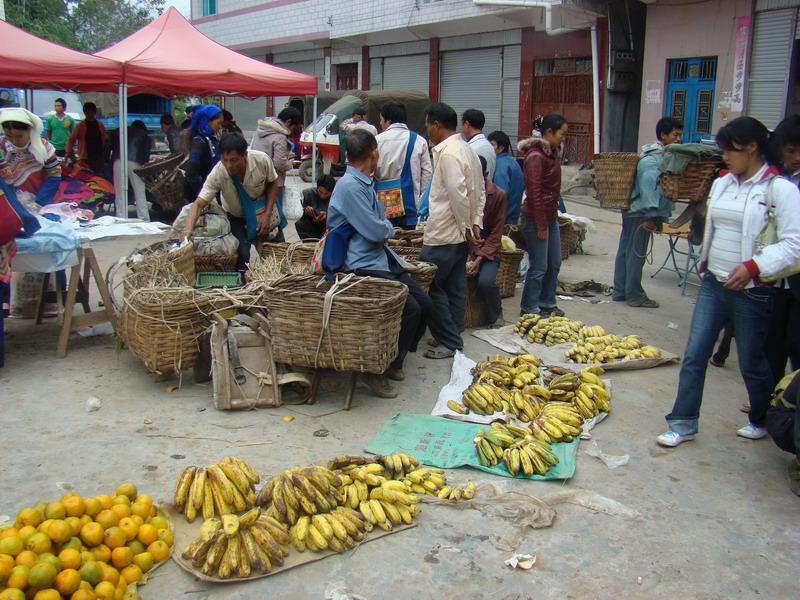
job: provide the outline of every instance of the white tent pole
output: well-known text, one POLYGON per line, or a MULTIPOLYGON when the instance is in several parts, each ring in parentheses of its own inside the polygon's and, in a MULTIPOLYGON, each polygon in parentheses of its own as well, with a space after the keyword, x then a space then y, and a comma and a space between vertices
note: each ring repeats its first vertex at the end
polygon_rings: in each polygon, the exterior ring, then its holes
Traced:
POLYGON ((313 98, 313 108, 312 131, 312 185, 316 185, 317 175, 316 169, 317 155, 316 132, 315 124, 317 119, 317 97, 316 94, 313 98))
POLYGON ((117 217, 128 218, 128 150, 127 145, 128 141, 127 120, 127 85, 123 83, 119 85, 119 137, 120 143, 119 152, 119 156, 121 172, 121 202, 122 214, 118 214, 117 217))

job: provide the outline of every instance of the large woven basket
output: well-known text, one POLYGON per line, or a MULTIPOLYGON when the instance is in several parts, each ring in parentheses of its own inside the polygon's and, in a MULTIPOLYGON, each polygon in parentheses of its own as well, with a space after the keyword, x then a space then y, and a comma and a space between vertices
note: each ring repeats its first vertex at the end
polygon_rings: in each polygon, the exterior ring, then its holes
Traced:
POLYGON ((337 276, 336 283, 327 281, 315 275, 287 275, 267 285, 264 296, 276 362, 297 366, 360 372, 383 373, 396 356, 402 314, 408 291, 406 286, 398 282, 371 277, 337 276), (328 303, 329 319, 324 323, 326 303, 328 303))
POLYGON ((185 158, 183 154, 177 153, 159 161, 155 161, 133 171, 144 180, 146 188, 154 197, 163 210, 169 213, 178 211, 185 203, 184 193, 185 179, 184 172, 179 168, 185 158))
MULTIPOLYGON (((195 259, 192 244, 187 244, 181 247, 174 249, 169 249, 170 241, 163 241, 152 244, 137 251, 143 255, 143 261, 154 260, 160 260, 165 253, 169 262, 174 266, 176 271, 185 277, 188 285, 193 285, 195 278, 195 259)), ((129 267, 132 272, 138 271, 139 263, 135 262, 129 262, 129 267)))
POLYGON ((574 228, 571 220, 559 217, 560 248, 562 261, 567 260, 569 256, 575 252, 580 242, 580 232, 574 228))
POLYGON ((407 261, 408 264, 407 271, 409 275, 419 286, 426 294, 429 290, 431 285, 435 277, 438 267, 432 263, 413 261, 407 261))
POLYGON ((421 247, 423 243, 423 237, 424 233, 423 230, 412 229, 412 230, 396 230, 395 231, 394 237, 389 240, 389 245, 400 245, 417 247, 421 247))
POLYGON ((207 295, 188 287, 169 289, 144 288, 138 289, 128 287, 121 312, 120 325, 123 339, 127 345, 144 363, 148 371, 159 373, 181 372, 194 365, 199 348, 197 340, 208 324, 210 313, 213 309, 207 295))
POLYGON ((721 160, 714 157, 691 160, 682 174, 668 173, 663 173, 660 179, 663 195, 673 201, 704 202, 707 198, 712 184, 722 166, 721 160))
POLYGON ((487 307, 484 301, 477 293, 477 278, 471 277, 467 280, 468 286, 468 290, 465 308, 465 322, 464 324, 466 328, 474 328, 481 327, 488 324, 488 316, 487 307))
MULTIPOLYGON (((277 262, 287 265, 292 265, 293 272, 304 267, 306 271, 310 271, 311 267, 311 262, 316 246, 316 241, 309 242, 297 242, 293 243, 283 242, 266 242, 261 244, 258 248, 259 255, 263 258, 270 258, 277 262)), ((285 272, 289 273, 291 271, 287 268, 285 272)))
POLYGON ((403 246, 391 246, 391 249, 397 254, 406 260, 415 261, 419 261, 421 252, 421 247, 403 246))
POLYGON ((210 255, 208 256, 194 255, 194 267, 196 273, 205 272, 230 272, 235 270, 237 259, 237 254, 231 255, 210 255))
POLYGON ((500 289, 500 294, 502 298, 511 297, 515 295, 519 266, 521 261, 524 256, 525 252, 519 249, 513 250, 502 250, 500 254, 500 258, 496 281, 500 289))
POLYGON ((639 157, 638 153, 617 152, 613 153, 600 153, 595 155, 593 161, 597 194, 602 208, 617 209, 628 209, 630 205, 630 196, 635 177, 636 167, 639 157))
POLYGON ((148 185, 154 184, 166 176, 173 171, 184 161, 185 157, 182 153, 174 153, 162 159, 152 161, 145 165, 133 171, 148 185))

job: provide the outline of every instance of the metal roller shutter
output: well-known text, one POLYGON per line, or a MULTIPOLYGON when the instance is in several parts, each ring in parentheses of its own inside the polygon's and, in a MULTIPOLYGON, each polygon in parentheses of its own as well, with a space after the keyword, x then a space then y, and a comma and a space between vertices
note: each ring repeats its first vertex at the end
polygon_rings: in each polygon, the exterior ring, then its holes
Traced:
POLYGON ((445 52, 441 55, 440 96, 442 101, 452 106, 459 116, 467 109, 472 108, 481 110, 487 119, 483 130, 490 132, 499 128, 501 123, 502 85, 502 48, 497 48, 445 52))
POLYGON ((421 91, 427 94, 429 87, 429 55, 425 54, 416 55, 385 57, 383 61, 383 90, 421 91))
POLYGON ((749 85, 747 95, 747 114, 760 120, 769 128, 774 128, 785 116, 787 91, 792 48, 795 35, 796 9, 784 9, 755 14, 755 19, 749 76, 749 85))
POLYGON ((375 90, 382 90, 383 86, 382 82, 383 78, 383 58, 372 58, 370 61, 370 89, 375 90))
POLYGON ((501 120, 501 129, 511 138, 512 144, 516 143, 518 130, 519 112, 520 74, 520 67, 521 55, 520 46, 506 46, 503 51, 502 107, 501 120))

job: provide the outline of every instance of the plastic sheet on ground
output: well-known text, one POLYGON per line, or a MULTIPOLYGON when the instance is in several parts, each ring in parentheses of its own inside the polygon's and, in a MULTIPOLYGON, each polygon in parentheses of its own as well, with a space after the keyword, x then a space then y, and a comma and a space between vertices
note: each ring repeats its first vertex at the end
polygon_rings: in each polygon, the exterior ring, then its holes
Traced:
MULTIPOLYGON (((434 416, 403 413, 398 413, 386 422, 364 448, 366 452, 374 454, 388 454, 400 451, 414 455, 424 464, 441 468, 455 468, 467 466, 504 477, 514 477, 500 464, 490 468, 481 465, 474 448, 473 439, 478 431, 487 426, 478 424, 459 422, 434 416)), ((579 440, 576 439, 569 443, 557 443, 552 445, 552 450, 560 461, 544 475, 517 475, 516 478, 544 480, 571 478, 574 474, 577 457, 579 440)))
MULTIPOLYGON (((548 347, 543 344, 529 342, 514 332, 514 325, 509 325, 496 329, 479 329, 472 332, 473 336, 486 342, 501 350, 513 354, 521 354, 528 353, 536 355, 543 360, 544 364, 577 370, 588 365, 581 363, 571 363, 566 361, 564 353, 572 347, 574 343, 567 343, 548 347)), ((599 364, 605 371, 616 370, 632 370, 647 369, 667 364, 678 363, 681 358, 677 355, 662 349, 662 356, 658 358, 646 358, 599 364)))

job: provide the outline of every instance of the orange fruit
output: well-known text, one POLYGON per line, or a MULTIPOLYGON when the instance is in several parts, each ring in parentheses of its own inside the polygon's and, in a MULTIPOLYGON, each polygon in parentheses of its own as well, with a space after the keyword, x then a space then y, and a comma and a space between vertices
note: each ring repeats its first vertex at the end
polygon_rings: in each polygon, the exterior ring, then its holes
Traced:
POLYGON ((0 539, 5 539, 3 538, 14 536, 19 534, 20 529, 12 526, 4 529, 0 530, 0 539))
POLYGON ((73 532, 71 526, 63 520, 54 520, 48 528, 46 534, 51 540, 57 544, 60 544, 66 541, 72 536, 73 532))
POLYGON ((125 533, 120 527, 110 527, 104 531, 104 537, 103 541, 105 545, 112 549, 125 545, 128 541, 125 533))
POLYGON ((133 483, 127 482, 119 485, 114 494, 115 497, 126 496, 132 502, 137 496, 137 488, 133 483))
POLYGON ((84 515, 80 517, 80 521, 81 525, 82 526, 88 523, 93 522, 93 519, 87 515, 84 514, 84 515))
POLYGON ((101 509, 110 509, 113 504, 113 498, 109 495, 99 495, 94 498, 100 503, 101 509))
POLYGON ((93 590, 89 589, 90 590, 84 589, 80 589, 74 592, 70 598, 70 600, 96 600, 96 596, 93 590))
POLYGON ((81 552, 81 566, 89 562, 95 562, 95 557, 93 553, 88 550, 83 549, 79 552, 81 552))
POLYGON ((100 544, 92 549, 92 553, 94 557, 95 561, 107 563, 111 560, 111 549, 104 544, 100 544))
POLYGON ((138 566, 134 564, 131 564, 121 570, 120 574, 125 580, 128 584, 136 582, 140 580, 142 576, 142 572, 138 566))
POLYGON ((24 546, 21 538, 17 535, 14 535, 0 539, 0 554, 8 554, 15 557, 22 551, 24 546))
POLYGON ((85 503, 82 497, 74 493, 72 494, 68 494, 61 498, 61 502, 64 506, 67 516, 81 517, 85 512, 85 503))
POLYGON ((141 542, 146 545, 150 545, 158 539, 158 532, 155 527, 150 524, 146 523, 140 527, 137 535, 137 539, 141 542))
POLYGON ((70 528, 73 536, 77 536, 79 534, 80 530, 84 523, 82 522, 80 518, 76 517, 67 517, 64 521, 70 528))
POLYGON ((74 548, 66 548, 61 551, 58 556, 62 566, 65 569, 76 569, 80 567, 81 563, 81 556, 79 551, 74 548))
POLYGON ((174 535, 172 531, 168 529, 162 529, 158 531, 159 539, 171 547, 174 542, 174 535))
POLYGON ((96 515, 94 520, 98 523, 105 529, 117 526, 119 522, 119 517, 110 509, 105 509, 96 515))
POLYGON ((133 563, 138 566, 143 573, 147 572, 153 568, 155 562, 152 555, 148 552, 144 552, 135 555, 133 559, 133 563))
POLYGON ((103 541, 104 529, 101 524, 92 522, 85 525, 81 528, 80 536, 86 546, 91 547, 99 545, 103 541))
POLYGON ((56 571, 60 571, 62 569, 62 565, 58 557, 53 554, 48 552, 40 555, 38 562, 47 562, 55 567, 56 571))
POLYGON ((102 570, 103 572, 102 577, 103 581, 107 581, 110 582, 116 586, 119 583, 120 577, 119 573, 117 569, 111 566, 105 565, 102 570))
POLYGON ((115 504, 110 510, 116 515, 118 519, 126 518, 131 516, 131 506, 124 504, 115 504))
POLYGON ((153 501, 151 496, 148 494, 144 493, 137 495, 134 500, 135 502, 139 502, 151 505, 153 505, 153 501))
POLYGON ((0 554, 0 588, 7 579, 16 563, 14 558, 10 555, 6 554, 0 554))
POLYGON ((133 551, 135 555, 146 551, 145 545, 137 539, 135 539, 130 542, 126 545, 133 551))
POLYGON ((114 567, 121 569, 132 563, 134 556, 132 550, 126 546, 118 547, 112 550, 111 557, 111 561, 114 567))
POLYGON ((133 503, 130 508, 131 508, 131 514, 139 517, 143 520, 146 521, 153 516, 154 507, 150 505, 145 504, 141 503, 133 503))
POLYGON ((162 561, 167 559, 169 555, 169 546, 164 542, 159 539, 148 546, 147 551, 152 555, 154 560, 158 563, 162 561))
POLYGON ((73 568, 67 568, 58 573, 55 580, 55 586, 62 595, 66 596, 70 595, 79 589, 81 578, 79 572, 73 568))
POLYGON ((28 582, 30 586, 40 589, 49 588, 54 582, 58 571, 53 565, 48 562, 40 562, 30 568, 28 575, 28 582))
POLYGON ((125 533, 127 541, 135 540, 137 533, 138 535, 139 526, 136 521, 129 517, 126 517, 121 519, 118 526, 125 533))
POLYGON ((23 565, 18 565, 13 567, 6 584, 9 587, 17 588, 23 590, 28 587, 28 574, 30 570, 30 567, 23 565))
POLYGON ((20 510, 16 517, 15 524, 18 528, 26 525, 37 526, 45 519, 42 511, 36 508, 27 507, 20 510))
POLYGON ((48 519, 44 521, 37 527, 37 531, 46 534, 48 529, 50 525, 53 521, 53 519, 48 519))
POLYGON ((79 551, 83 546, 82 542, 80 538, 75 536, 72 536, 64 543, 60 546, 60 550, 70 549, 74 549, 79 551))
POLYGON ((118 495, 113 498, 113 505, 122 504, 130 506, 132 503, 130 499, 127 496, 123 495, 118 495))
POLYGON ((21 590, 14 588, 9 588, 0 592, 0 600, 25 600, 25 593, 21 590))
POLYGON ((66 510, 63 504, 57 501, 47 504, 44 514, 46 519, 64 519, 67 517, 66 510))
POLYGON ((29 568, 35 565, 38 561, 38 556, 35 552, 28 550, 24 550, 17 555, 16 559, 15 564, 28 566, 29 568))
POLYGON ((19 530, 18 534, 19 538, 23 541, 23 544, 27 542, 30 537, 37 532, 37 529, 32 526, 24 526, 19 530))
POLYGON ((58 590, 51 588, 43 589, 37 592, 34 597, 34 600, 61 600, 61 595, 58 590))
POLYGON ((95 588, 95 593, 98 600, 113 600, 115 594, 116 588, 112 583, 103 581, 99 583, 95 588))
POLYGON ((98 498, 94 497, 95 498, 87 498, 84 500, 85 510, 84 514, 86 514, 93 517, 100 512, 104 508, 98 498))
POLYGON ((133 514, 132 514, 130 518, 136 522, 139 527, 145 522, 145 519, 139 515, 133 514))
POLYGON ((29 538, 25 545, 26 549, 31 550, 39 554, 45 552, 49 552, 52 548, 52 542, 46 533, 37 532, 29 538))
POLYGON ((100 566, 95 562, 88 562, 81 567, 79 571, 81 578, 93 586, 97 585, 102 579, 102 571, 100 566))
POLYGON ((157 530, 168 529, 169 527, 169 521, 163 516, 158 515, 151 518, 148 523, 154 526, 157 530))

